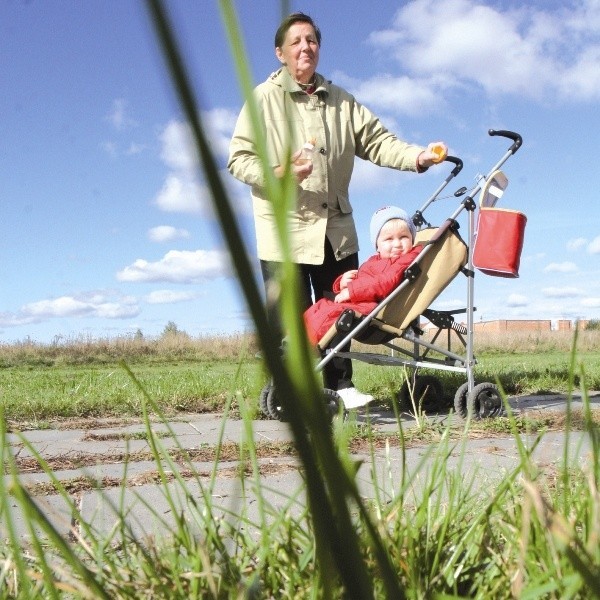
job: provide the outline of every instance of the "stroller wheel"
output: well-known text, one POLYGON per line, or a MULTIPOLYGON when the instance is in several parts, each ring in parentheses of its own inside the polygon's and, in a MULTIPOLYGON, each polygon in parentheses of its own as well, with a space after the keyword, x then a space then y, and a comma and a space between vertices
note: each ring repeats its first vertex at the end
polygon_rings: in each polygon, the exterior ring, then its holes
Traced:
POLYGON ((472 415, 474 419, 492 418, 503 415, 503 407, 502 398, 496 385, 488 382, 477 384, 467 396, 467 406, 468 410, 472 415))
POLYGON ((271 385, 266 397, 266 405, 269 416, 274 419, 284 422, 288 420, 287 419, 284 408, 279 398, 274 385, 271 385))
POLYGON ((420 406, 425 409, 430 410, 440 407, 443 401, 443 390, 441 382, 437 377, 429 375, 423 375, 414 377, 414 385, 406 379, 400 390, 399 398, 402 406, 409 407, 413 407, 413 398, 415 404, 420 406))
POLYGON ((332 423, 337 418, 341 417, 342 421, 346 419, 348 412, 345 408, 339 396, 336 391, 324 387, 323 392, 326 407, 326 411, 332 423))
POLYGON ((464 382, 457 390, 454 397, 454 405, 455 411, 461 418, 466 419, 468 416, 467 395, 468 393, 468 382, 464 382))

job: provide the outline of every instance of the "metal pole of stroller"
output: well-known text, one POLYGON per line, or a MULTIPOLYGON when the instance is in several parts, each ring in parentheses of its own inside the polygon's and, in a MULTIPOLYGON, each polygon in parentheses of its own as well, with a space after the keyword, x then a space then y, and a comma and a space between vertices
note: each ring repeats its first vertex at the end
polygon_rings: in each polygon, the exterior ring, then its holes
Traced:
POLYGON ((459 214, 464 210, 466 205, 473 200, 483 187, 483 183, 511 157, 522 145, 522 137, 517 133, 506 130, 496 130, 491 129, 487 132, 491 136, 499 136, 506 137, 513 140, 513 144, 511 146, 502 157, 489 171, 487 175, 483 176, 474 188, 470 191, 468 195, 455 212, 451 215, 450 219, 456 219, 459 214))
POLYGON ((467 332, 466 355, 466 365, 468 392, 471 392, 475 384, 473 370, 475 361, 473 344, 474 332, 474 279, 473 252, 476 233, 475 228, 475 212, 472 199, 481 191, 484 182, 510 158, 522 145, 522 137, 517 133, 506 130, 496 130, 490 129, 487 133, 491 136, 502 136, 513 140, 513 144, 491 170, 479 182, 469 194, 456 214, 470 205, 468 224, 469 248, 467 270, 468 275, 467 294, 467 332))
POLYGON ((452 156, 447 156, 444 162, 452 162, 455 166, 447 177, 427 200, 421 208, 416 211, 412 217, 412 221, 416 227, 421 227, 425 222, 423 215, 424 211, 435 201, 441 192, 449 183, 449 182, 459 174, 463 167, 463 161, 459 158, 452 156))
MULTIPOLYGON (((444 162, 449 162, 455 165, 446 178, 425 202, 421 208, 415 211, 414 215, 412 217, 412 221, 417 228, 421 228, 425 224, 430 225, 425 219, 424 212, 431 204, 437 200, 439 195, 450 182, 453 179, 460 173, 463 167, 463 162, 460 158, 449 155, 444 160, 444 162)), ((417 355, 419 348, 416 341, 413 345, 413 353, 417 355)), ((394 354, 394 350, 392 347, 392 357, 394 354)))
POLYGON ((473 251, 475 236, 475 210, 469 210, 468 223, 468 235, 469 239, 468 248, 467 271, 468 278, 467 287, 467 311, 466 315, 467 319, 466 356, 466 369, 468 392, 471 392, 475 384, 473 371, 474 367, 474 346, 473 342, 474 334, 474 278, 475 276, 473 262, 473 251))

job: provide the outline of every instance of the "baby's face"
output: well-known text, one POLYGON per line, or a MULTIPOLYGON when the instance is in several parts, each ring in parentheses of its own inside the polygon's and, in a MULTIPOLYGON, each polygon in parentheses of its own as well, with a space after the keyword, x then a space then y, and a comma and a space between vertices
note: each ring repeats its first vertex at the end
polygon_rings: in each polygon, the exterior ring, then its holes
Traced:
POLYGON ((401 219, 391 219, 385 223, 381 230, 377 239, 377 251, 382 259, 396 258, 409 252, 413 248, 413 243, 411 233, 405 221, 401 219))

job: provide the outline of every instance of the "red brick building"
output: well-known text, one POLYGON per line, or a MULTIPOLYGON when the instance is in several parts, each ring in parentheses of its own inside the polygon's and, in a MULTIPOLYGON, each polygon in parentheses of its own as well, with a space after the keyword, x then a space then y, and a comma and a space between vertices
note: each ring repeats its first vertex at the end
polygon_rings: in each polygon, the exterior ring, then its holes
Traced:
MULTIPOLYGON (((480 321, 474 323, 474 331, 485 331, 498 333, 510 331, 514 332, 521 331, 569 331, 575 328, 575 323, 567 319, 560 319, 553 321, 549 319, 547 320, 506 320, 480 321)), ((580 329, 585 329, 588 320, 579 320, 578 322, 580 329)))

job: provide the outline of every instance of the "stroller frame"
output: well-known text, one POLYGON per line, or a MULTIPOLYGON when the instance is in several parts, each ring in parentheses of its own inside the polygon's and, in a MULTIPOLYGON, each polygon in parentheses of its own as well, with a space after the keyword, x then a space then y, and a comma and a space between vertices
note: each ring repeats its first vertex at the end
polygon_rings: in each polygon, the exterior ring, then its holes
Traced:
MULTIPOLYGON (((424 368, 465 373, 467 381, 457 389, 454 399, 455 410, 463 418, 484 418, 503 415, 502 399, 496 385, 486 382, 476 385, 474 371, 477 362, 474 355, 474 277, 473 252, 475 237, 475 197, 482 189, 483 185, 522 145, 521 135, 511 131, 490 129, 487 134, 512 139, 512 144, 502 157, 465 197, 455 211, 425 243, 425 247, 406 271, 403 282, 366 316, 344 314, 319 342, 318 346, 324 354, 315 370, 320 371, 337 356, 381 366, 402 366, 413 370, 412 387, 406 381, 401 393, 406 397, 411 393, 415 401, 423 400, 428 392, 440 401, 441 384, 432 377, 417 378, 418 370, 424 368), (405 294, 410 294, 410 289, 424 275, 420 264, 427 261, 428 253, 435 253, 439 243, 455 237, 465 244, 457 233, 458 225, 456 219, 465 209, 468 213, 468 239, 465 259, 458 257, 454 267, 456 272, 450 275, 443 288, 461 272, 467 277, 467 296, 465 308, 451 311, 434 311, 428 308, 417 310, 417 314, 411 314, 410 309, 399 325, 389 325, 381 317, 387 306, 405 294), (399 354, 388 355, 372 352, 341 350, 353 340, 372 345, 382 345, 399 354), (431 341, 423 340, 418 320, 423 314, 437 329, 431 341), (451 334, 457 335, 465 350, 464 355, 451 351, 451 334), (412 352, 394 343, 398 338, 413 343, 412 352), (447 331, 447 348, 435 344, 443 331, 447 331), (347 331, 346 335, 331 348, 328 343, 342 331, 347 331), (466 326, 455 322, 454 315, 466 313, 466 326), (441 355, 440 359, 429 356, 432 351, 441 355)), ((448 156, 446 160, 456 165, 450 174, 412 218, 418 229, 426 222, 423 216, 425 209, 436 200, 441 192, 462 168, 462 160, 448 156)), ((429 305, 443 289, 433 292, 433 298, 425 302, 429 305)), ((459 197, 466 192, 466 188, 462 188, 454 194, 459 197)), ((424 230, 419 230, 416 237, 419 244, 419 235, 424 230)))

